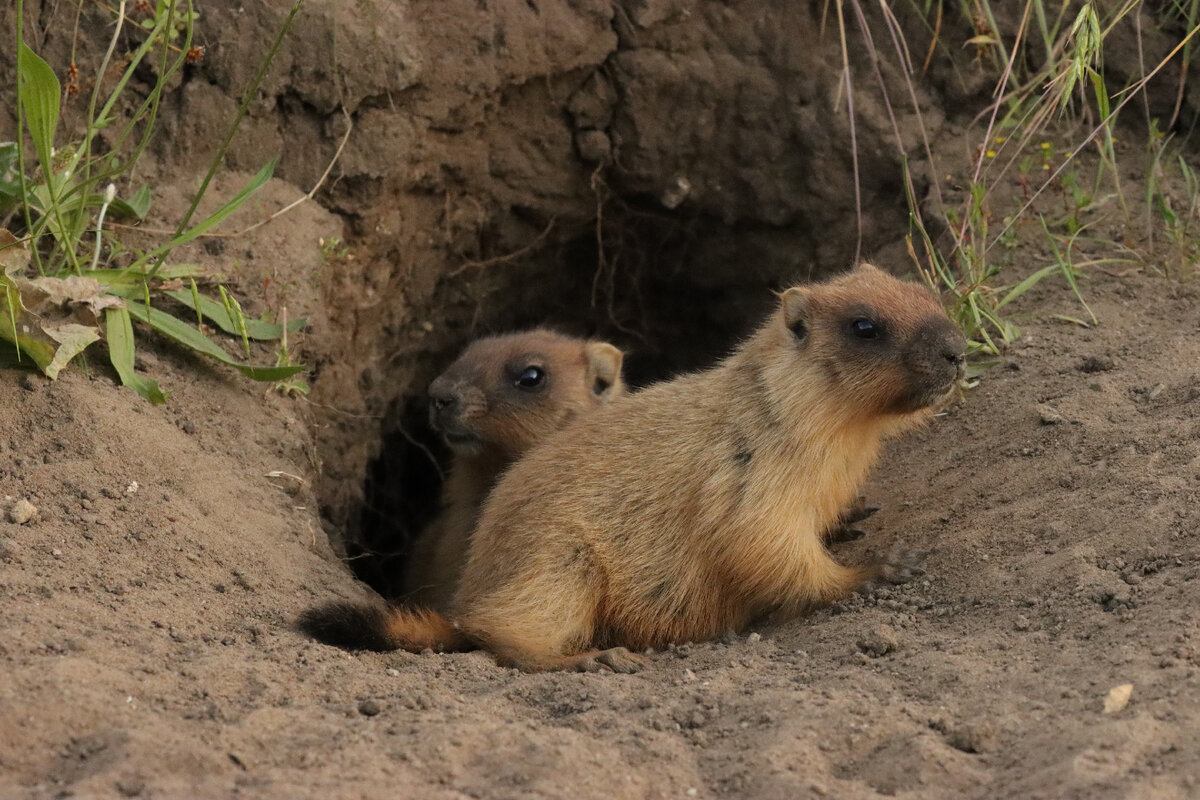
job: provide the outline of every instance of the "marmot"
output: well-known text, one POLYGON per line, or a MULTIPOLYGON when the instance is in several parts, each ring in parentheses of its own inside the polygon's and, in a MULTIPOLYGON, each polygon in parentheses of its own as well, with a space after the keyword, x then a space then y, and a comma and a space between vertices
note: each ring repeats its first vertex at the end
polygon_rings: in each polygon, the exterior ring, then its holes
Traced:
POLYGON ((580 416, 585 415, 623 393, 622 351, 607 342, 582 340, 539 328, 531 331, 488 337, 472 342, 446 371, 429 384, 430 422, 454 452, 454 459, 441 495, 442 511, 416 540, 405 569, 405 596, 407 602, 441 610, 452 596, 483 501, 501 473, 525 451, 580 416))
POLYGON ((889 569, 885 562, 846 568, 830 558, 821 537, 848 504, 877 456, 881 440, 924 421, 952 392, 964 372, 965 339, 930 291, 865 264, 829 282, 791 287, 759 330, 716 367, 644 389, 590 416, 534 448, 505 474, 487 500, 471 541, 466 568, 447 615, 399 607, 389 609, 333 604, 304 614, 305 628, 326 640, 383 649, 459 649, 479 645, 493 652, 501 663, 529 671, 561 669, 637 671, 645 660, 628 651, 711 638, 773 612, 786 615, 838 600, 889 569))

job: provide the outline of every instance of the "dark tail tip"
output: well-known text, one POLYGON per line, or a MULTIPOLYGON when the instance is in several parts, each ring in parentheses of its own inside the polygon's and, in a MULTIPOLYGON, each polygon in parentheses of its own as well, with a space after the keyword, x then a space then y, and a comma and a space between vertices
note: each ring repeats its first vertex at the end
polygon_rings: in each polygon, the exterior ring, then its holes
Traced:
POLYGON ((320 642, 345 649, 359 650, 388 651, 397 649, 399 645, 387 632, 389 609, 376 605, 358 604, 347 602, 335 602, 304 610, 296 621, 297 628, 320 642))

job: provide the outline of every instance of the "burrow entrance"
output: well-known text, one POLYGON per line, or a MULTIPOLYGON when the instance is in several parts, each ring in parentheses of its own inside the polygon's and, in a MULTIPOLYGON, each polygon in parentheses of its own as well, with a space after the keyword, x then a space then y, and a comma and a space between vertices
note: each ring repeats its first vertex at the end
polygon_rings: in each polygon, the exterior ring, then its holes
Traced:
MULTIPOLYGON (((482 301, 468 316, 448 298, 462 288, 450 277, 439 292, 447 316, 431 315, 461 329, 461 339, 439 359, 431 378, 451 363, 463 346, 476 337, 544 325, 569 334, 608 340, 625 350, 624 376, 631 389, 713 364, 756 325, 774 304, 772 291, 850 266, 852 250, 832 263, 815 265, 806 259, 813 233, 800 223, 789 228, 727 226, 711 218, 665 212, 651 199, 618 202, 608 211, 599 238, 591 225, 529 257, 488 267, 489 273, 469 278, 482 286, 482 301)), ((356 575, 385 597, 397 597, 411 542, 438 512, 440 486, 450 463, 450 452, 429 426, 424 382, 409 386, 394 398, 383 427, 380 454, 368 466, 361 512, 346 541, 348 562, 356 575)), ((903 197, 898 197, 895 208, 898 224, 903 210, 903 197)))

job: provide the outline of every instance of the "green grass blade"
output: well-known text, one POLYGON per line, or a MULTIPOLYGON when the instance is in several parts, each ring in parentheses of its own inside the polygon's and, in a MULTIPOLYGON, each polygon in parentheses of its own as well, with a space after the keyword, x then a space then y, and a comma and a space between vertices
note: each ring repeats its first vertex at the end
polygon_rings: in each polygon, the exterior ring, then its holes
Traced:
POLYGON ((259 366, 243 364, 235 360, 221 348, 194 328, 171 315, 132 300, 128 306, 128 311, 131 316, 144 322, 175 341, 236 369, 246 376, 258 381, 278 381, 299 373, 305 369, 302 365, 284 366, 259 366))
MULTIPOLYGON (((211 215, 193 227, 143 256, 129 266, 129 270, 137 270, 154 259, 164 255, 176 247, 187 243, 202 235, 222 221, 235 211, 256 191, 272 177, 278 157, 267 162, 243 189, 211 215)), ((149 276, 155 276, 158 270, 157 266, 149 271, 149 276)))
POLYGON ((131 317, 128 309, 108 308, 105 313, 106 317, 106 336, 110 353, 110 359, 123 384, 133 389, 150 402, 158 404, 165 402, 168 395, 161 390, 157 382, 137 374, 134 367, 134 344, 131 317))
MULTIPOLYGON (((96 269, 80 271, 82 276, 97 279, 109 292, 125 297, 130 292, 136 289, 132 296, 136 298, 140 295, 142 286, 147 277, 144 273, 136 272, 131 272, 125 269, 96 269)), ((165 267, 159 272, 158 279, 169 280, 175 278, 187 278, 201 273, 201 269, 198 265, 183 264, 165 267)))
MULTIPOLYGON (((163 291, 162 293, 204 316, 214 323, 223 331, 232 335, 240 336, 243 332, 235 323, 222 304, 198 293, 194 295, 189 289, 163 291)), ((245 334, 254 340, 279 340, 282 336, 284 327, 261 319, 244 318, 245 334)), ((287 327, 289 331, 300 330, 307 322, 302 319, 290 320, 287 327)))
POLYGON ((1000 301, 995 304, 994 309, 998 311, 1024 294, 1046 276, 1058 270, 1057 263, 1040 269, 1029 276, 1013 287, 1000 301))

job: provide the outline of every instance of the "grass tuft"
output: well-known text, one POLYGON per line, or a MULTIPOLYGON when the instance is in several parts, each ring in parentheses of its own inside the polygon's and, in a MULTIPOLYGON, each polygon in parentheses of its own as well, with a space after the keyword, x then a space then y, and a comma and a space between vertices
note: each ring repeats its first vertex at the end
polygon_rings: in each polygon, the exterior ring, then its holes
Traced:
POLYGON ((50 378, 91 344, 103 338, 120 381, 151 402, 164 402, 167 396, 157 383, 135 372, 135 320, 189 349, 230 365, 253 380, 286 381, 305 369, 285 358, 272 365, 251 365, 233 357, 206 333, 205 318, 225 333, 238 337, 247 360, 252 356, 251 339, 278 341, 286 354, 286 332, 303 326, 303 319, 283 324, 246 317, 238 300, 223 286, 218 286, 219 302, 201 293, 195 268, 170 262, 173 250, 206 234, 242 206, 273 174, 275 159, 267 163, 239 192, 198 223, 192 219, 303 0, 296 0, 262 62, 192 204, 167 240, 143 251, 131 248, 104 226, 108 217, 144 219, 151 206, 150 188, 130 186, 130 173, 150 141, 162 95, 185 64, 203 57, 203 49, 191 46, 198 13, 191 0, 156 0, 149 17, 137 22, 127 17, 125 0, 115 6, 96 4, 113 15, 112 35, 94 81, 80 138, 63 141, 58 130, 62 99, 78 92, 78 70, 72 61, 65 90, 54 69, 27 44, 22 26, 24 2, 17 0, 17 141, 0 144, 0 219, 20 214, 16 236, 0 227, 0 283, 6 307, 0 315, 0 337, 12 343, 19 359, 28 359, 50 378), (143 64, 152 64, 155 83, 139 101, 129 89, 130 79, 143 64), (176 315, 176 308, 197 315, 195 328, 176 315), (105 147, 96 146, 103 131, 105 147), (116 82, 105 79, 115 70, 116 82))

